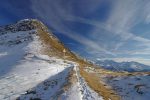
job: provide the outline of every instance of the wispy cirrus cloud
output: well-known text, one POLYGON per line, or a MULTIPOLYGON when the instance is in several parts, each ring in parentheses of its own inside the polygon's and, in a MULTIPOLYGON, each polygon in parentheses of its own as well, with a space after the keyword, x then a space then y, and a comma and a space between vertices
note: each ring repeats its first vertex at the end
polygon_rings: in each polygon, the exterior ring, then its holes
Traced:
MULTIPOLYGON (((33 18, 38 18, 48 25, 53 31, 56 35, 60 34, 59 35, 62 41, 63 39, 67 44, 71 42, 75 43, 72 47, 82 55, 84 54, 93 59, 98 57, 99 58, 117 58, 122 59, 126 58, 130 59, 131 58, 150 59, 150 29, 149 31, 150 23, 150 0, 27 0, 25 1, 15 0, 16 2, 8 0, 3 0, 0 5, 1 19, 0 24, 7 24, 21 19, 30 17, 33 18)), ((133 59, 136 60, 138 59, 133 59)))
POLYGON ((65 26, 65 22, 67 18, 71 18, 75 20, 77 20, 77 16, 76 18, 74 10, 73 8, 74 4, 79 7, 76 8, 80 8, 81 6, 81 12, 84 8, 88 12, 84 12, 85 14, 88 13, 89 13, 97 9, 101 2, 100 0, 93 0, 95 1, 88 0, 86 1, 86 5, 84 7, 81 5, 76 5, 78 2, 82 4, 82 2, 85 3, 85 1, 83 0, 76 2, 73 0, 68 1, 66 0, 65 5, 63 5, 64 1, 63 3, 61 0, 54 1, 56 2, 51 2, 51 0, 45 0, 44 2, 39 0, 40 1, 34 0, 32 2, 32 9, 39 17, 44 19, 46 21, 51 21, 47 23, 49 24, 49 25, 59 32, 80 43, 88 50, 90 51, 88 52, 93 51, 102 52, 106 54, 113 55, 115 55, 114 54, 106 49, 100 45, 95 41, 88 38, 83 34, 79 34, 71 30, 67 27, 65 26))
MULTIPOLYGON (((136 30, 136 26, 141 24, 142 23, 143 23, 150 26, 150 4, 149 0, 121 0, 109 1, 111 5, 111 9, 109 10, 107 18, 105 20, 101 20, 101 18, 96 17, 98 18, 94 19, 85 16, 92 16, 93 12, 98 13, 100 7, 104 0, 86 0, 88 1, 83 0, 79 1, 69 0, 61 0, 53 1, 49 0, 41 1, 43 0, 36 1, 38 0, 32 0, 32 10, 41 18, 46 21, 49 25, 50 26, 54 28, 55 30, 60 32, 72 39, 82 44, 85 49, 94 56, 98 56, 96 55, 102 56, 106 55, 106 57, 114 56, 115 57, 121 55, 132 56, 139 55, 150 54, 149 49, 150 51, 150 38, 146 38, 148 37, 141 35, 146 32, 148 31, 143 31, 139 34, 138 34, 132 30, 136 30), (69 22, 72 23, 82 23, 87 24, 92 26, 94 28, 88 29, 84 29, 89 31, 86 34, 82 33, 78 33, 70 28, 65 24, 69 22), (141 52, 145 52, 144 54, 141 52), (85 6, 82 5, 84 4, 85 6)), ((102 13, 101 16, 103 16, 102 13)))
POLYGON ((113 8, 107 21, 102 23, 103 22, 94 21, 89 19, 81 18, 77 17, 77 20, 73 20, 76 18, 71 18, 67 20, 76 21, 80 21, 80 22, 88 24, 93 25, 96 27, 91 33, 95 33, 100 35, 101 30, 97 28, 100 28, 104 29, 108 31, 107 34, 119 36, 121 39, 121 41, 120 42, 116 44, 116 50, 129 40, 133 40, 138 42, 140 42, 136 44, 139 45, 144 45, 148 47, 149 47, 150 39, 149 39, 136 35, 136 33, 134 33, 130 32, 131 29, 138 24, 142 22, 148 23, 149 22, 150 8, 150 4, 148 0, 143 1, 139 0, 133 0, 135 1, 129 0, 123 1, 121 0, 117 0, 114 4, 114 8, 113 8))

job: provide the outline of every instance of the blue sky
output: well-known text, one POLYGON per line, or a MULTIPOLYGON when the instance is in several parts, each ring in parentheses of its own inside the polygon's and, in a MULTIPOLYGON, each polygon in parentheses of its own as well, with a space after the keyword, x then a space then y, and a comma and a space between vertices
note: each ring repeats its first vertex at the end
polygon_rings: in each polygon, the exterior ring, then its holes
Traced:
POLYGON ((27 18, 37 18, 43 22, 52 30, 54 34, 58 36, 60 40, 72 50, 80 55, 89 59, 94 60, 98 58, 101 59, 112 59, 116 61, 136 61, 144 63, 150 65, 150 0, 1 0, 0 7, 0 25, 4 25, 16 22, 16 21, 27 18))

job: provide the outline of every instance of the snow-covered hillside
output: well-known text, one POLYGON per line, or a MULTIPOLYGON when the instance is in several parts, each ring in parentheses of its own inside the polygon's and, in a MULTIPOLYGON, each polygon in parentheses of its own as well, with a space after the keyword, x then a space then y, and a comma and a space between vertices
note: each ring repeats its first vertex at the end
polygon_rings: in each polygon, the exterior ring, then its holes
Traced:
MULTIPOLYGON (((66 100, 102 100, 102 97, 99 97, 98 94, 91 89, 90 88, 81 76, 79 78, 78 65, 78 64, 74 62, 65 59, 66 57, 62 55, 62 57, 56 56, 56 54, 61 54, 61 52, 56 52, 58 48, 53 45, 55 44, 48 44, 48 45, 44 42, 43 41, 40 36, 40 30, 48 32, 47 31, 45 27, 42 23, 36 20, 23 20, 21 21, 20 21, 15 24, 9 25, 2 27, 0 27, 0 100, 16 100, 14 99, 21 100, 59 100, 57 99, 66 100), (64 90, 64 86, 68 84, 69 79, 69 75, 72 70, 76 71, 75 72, 75 75, 77 79, 65 92, 64 90), (41 29, 38 29, 37 24, 38 23, 42 24, 41 29)), ((47 40, 48 42, 48 38, 52 38, 52 43, 58 42, 62 45, 58 40, 53 34, 49 33, 49 37, 43 38, 47 40)), ((62 46, 57 45, 58 46, 62 48, 60 49, 67 49, 62 46)), ((66 53, 71 54, 69 51, 66 53)))
POLYGON ((34 29, 35 30, 19 31, 15 31, 13 32, 9 31, 5 33, 4 32, 2 33, 1 31, 0 40, 0 99, 3 100, 12 100, 20 96, 20 99, 25 99, 29 100, 31 98, 40 98, 44 100, 47 100, 56 93, 61 86, 65 83, 65 78, 66 78, 69 71, 73 66, 73 64, 58 58, 52 57, 42 54, 42 49, 44 49, 44 45, 40 40, 36 30, 34 29), (24 96, 27 95, 28 93, 28 96, 24 96))
POLYGON ((95 64, 99 65, 104 68, 109 70, 116 71, 126 71, 130 72, 141 71, 150 71, 150 66, 146 65, 136 62, 133 61, 129 62, 116 62, 112 60, 103 60, 105 61, 101 60, 103 61, 100 60, 95 62, 97 63, 95 64))
MULTIPOLYGON (((91 73, 92 75, 96 74, 98 76, 98 80, 103 84, 103 86, 110 90, 104 95, 106 95, 109 91, 113 90, 115 92, 110 92, 112 93, 108 95, 114 94, 119 96, 120 97, 119 100, 149 100, 150 96, 150 73, 148 72, 116 72, 105 70, 106 69, 92 68, 86 67, 84 70, 87 72, 91 73)), ((103 89, 103 92, 107 90, 104 90, 102 86, 101 89, 103 89)), ((117 99, 111 98, 111 100, 115 100, 117 99)), ((98 81, 97 82, 98 84, 98 81)))
POLYGON ((104 81, 109 84, 116 92, 117 90, 117 93, 121 96, 121 100, 149 100, 150 96, 150 76, 145 74, 146 75, 138 75, 132 76, 128 76, 120 77, 122 76, 111 77, 103 78, 107 81, 104 81))

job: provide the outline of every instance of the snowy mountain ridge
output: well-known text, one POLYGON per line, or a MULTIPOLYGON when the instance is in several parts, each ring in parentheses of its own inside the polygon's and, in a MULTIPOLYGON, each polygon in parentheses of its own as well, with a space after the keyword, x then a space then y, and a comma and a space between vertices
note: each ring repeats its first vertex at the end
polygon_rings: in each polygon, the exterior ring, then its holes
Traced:
MULTIPOLYGON (((37 20, 33 19, 27 19, 19 21, 15 24, 8 25, 0 27, 0 100, 137 100, 138 97, 141 100, 147 100, 150 96, 150 86, 149 82, 150 78, 150 72, 125 72, 123 68, 122 69, 113 71, 102 68, 91 63, 74 54, 50 31, 48 29, 43 23, 37 20)), ((113 61, 106 61, 107 68, 111 67, 110 64, 117 65, 117 63, 113 61)), ((131 68, 141 70, 141 67, 135 66, 130 67, 131 68)), ((120 64, 124 66, 130 65, 130 63, 125 62, 120 64)), ((130 62, 134 65, 139 64, 135 62, 130 62)))
POLYGON ((15 24, 8 25, 0 27, 0 100, 57 100, 92 100, 96 99, 98 100, 102 100, 102 97, 99 97, 97 93, 91 90, 91 89, 82 78, 82 85, 80 81, 82 77, 78 77, 76 81, 70 82, 72 79, 75 80, 72 76, 76 77, 79 76, 75 67, 78 67, 78 64, 72 60, 77 59, 75 55, 60 42, 57 37, 54 36, 47 28, 44 24, 37 20, 33 19, 27 19, 19 21, 15 24), (66 52, 64 56, 63 51, 65 49, 66 52), (72 73, 73 70, 76 73, 72 73), (91 95, 88 94, 93 94, 91 95))
POLYGON ((36 28, 37 28, 37 24, 35 23, 40 23, 42 26, 43 27, 45 26, 42 24, 43 23, 38 20, 34 19, 23 19, 25 20, 21 20, 17 22, 14 24, 7 25, 3 26, 0 27, 0 33, 3 34, 7 33, 8 32, 14 32, 12 33, 19 31, 27 31, 32 30, 36 28))

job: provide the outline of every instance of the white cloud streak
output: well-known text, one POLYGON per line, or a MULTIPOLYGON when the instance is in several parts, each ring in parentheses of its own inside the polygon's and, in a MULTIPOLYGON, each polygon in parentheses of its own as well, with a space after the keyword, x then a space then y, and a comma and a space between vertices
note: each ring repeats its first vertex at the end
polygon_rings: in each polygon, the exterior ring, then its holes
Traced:
POLYGON ((136 45, 142 45, 149 47, 150 41, 149 39, 135 35, 135 34, 130 32, 130 31, 132 28, 133 27, 141 22, 146 21, 144 22, 149 23, 150 11, 150 2, 147 0, 143 1, 139 0, 116 0, 115 4, 114 2, 114 7, 107 22, 103 23, 100 22, 87 19, 76 17, 76 20, 73 19, 75 19, 74 17, 70 17, 70 19, 66 19, 72 21, 77 21, 88 24, 98 27, 90 33, 94 33, 99 34, 100 32, 100 30, 98 28, 102 28, 110 32, 107 33, 111 33, 110 36, 113 32, 114 35, 119 35, 122 40, 122 42, 121 43, 117 43, 115 49, 116 51, 119 47, 123 46, 126 41, 130 40, 134 40, 140 43, 136 45))
MULTIPOLYGON (((150 51, 150 39, 145 38, 137 35, 136 34, 131 32, 131 29, 138 24, 143 23, 149 24, 150 22, 150 1, 148 0, 115 0, 113 4, 114 4, 111 12, 109 17, 106 22, 101 22, 97 20, 86 19, 81 16, 74 16, 74 14, 72 6, 76 3, 71 0, 66 2, 65 6, 61 3, 65 2, 60 0, 53 2, 50 0, 41 1, 43 0, 36 1, 38 0, 32 0, 32 8, 34 12, 42 18, 51 23, 50 25, 58 31, 73 39, 88 48, 89 51, 94 51, 91 53, 103 52, 107 54, 111 54, 111 55, 127 53, 130 55, 139 54, 143 54, 141 50, 142 49, 137 50, 127 51, 119 51, 119 49, 125 45, 128 42, 132 40, 132 41, 139 42, 135 45, 140 47, 145 46, 143 50, 146 54, 150 54, 149 49, 150 51), (96 36, 94 41, 89 38, 84 37, 86 36, 80 34, 80 35, 67 28, 63 23, 63 21, 67 21, 78 22, 88 24, 94 26, 95 28, 88 33, 92 35, 90 36, 95 35, 100 37, 101 30, 99 30, 100 28, 105 30, 109 33, 106 33, 106 34, 118 36, 121 40, 117 43, 112 46, 114 47, 109 50, 102 46, 98 43, 99 41, 97 37, 96 36)), ((87 9, 85 13, 90 13, 96 10, 100 4, 99 0, 88 0, 86 3, 85 8, 81 7, 81 11, 86 8, 88 8, 87 9), (93 8, 92 10, 88 9, 89 8, 93 8)), ((111 46, 107 44, 103 44, 107 46, 111 46)), ((113 40, 108 40, 111 41, 113 40)))
MULTIPOLYGON (((76 41, 82 44, 82 45, 84 45, 84 47, 88 48, 91 51, 91 50, 96 50, 100 52, 103 52, 107 54, 114 55, 112 52, 109 51, 99 45, 98 43, 96 43, 97 42, 89 39, 89 38, 84 37, 83 35, 80 34, 80 35, 70 30, 70 29, 68 29, 67 27, 65 27, 65 25, 63 24, 63 22, 66 18, 70 18, 71 16, 73 16, 72 11, 71 11, 72 8, 71 8, 71 6, 73 2, 72 1, 68 1, 67 4, 66 4, 67 6, 64 7, 64 6, 61 5, 62 2, 61 2, 61 0, 58 0, 58 1, 53 2, 51 0, 49 1, 49 0, 41 1, 39 0, 38 2, 37 0, 32 0, 32 9, 41 18, 47 21, 50 21, 51 24, 50 24, 54 29, 57 30, 58 32, 61 32, 63 34, 67 36, 70 38, 74 39, 76 41), (38 5, 38 6, 37 5, 38 5), (69 9, 69 10, 68 10, 69 9)), ((96 2, 95 3, 90 0, 87 1, 88 4, 87 5, 89 5, 90 4, 92 6, 93 9, 92 9, 92 12, 94 10, 97 9, 98 6, 98 3, 100 3, 100 2, 98 2, 99 0, 96 0, 96 2), (91 4, 91 3, 94 3, 94 4, 91 4), (88 1, 90 1, 89 3, 88 1), (96 4, 95 6, 94 4, 96 4), (97 2, 97 4, 96 3, 97 2), (96 5, 97 5, 97 6, 96 5)))

